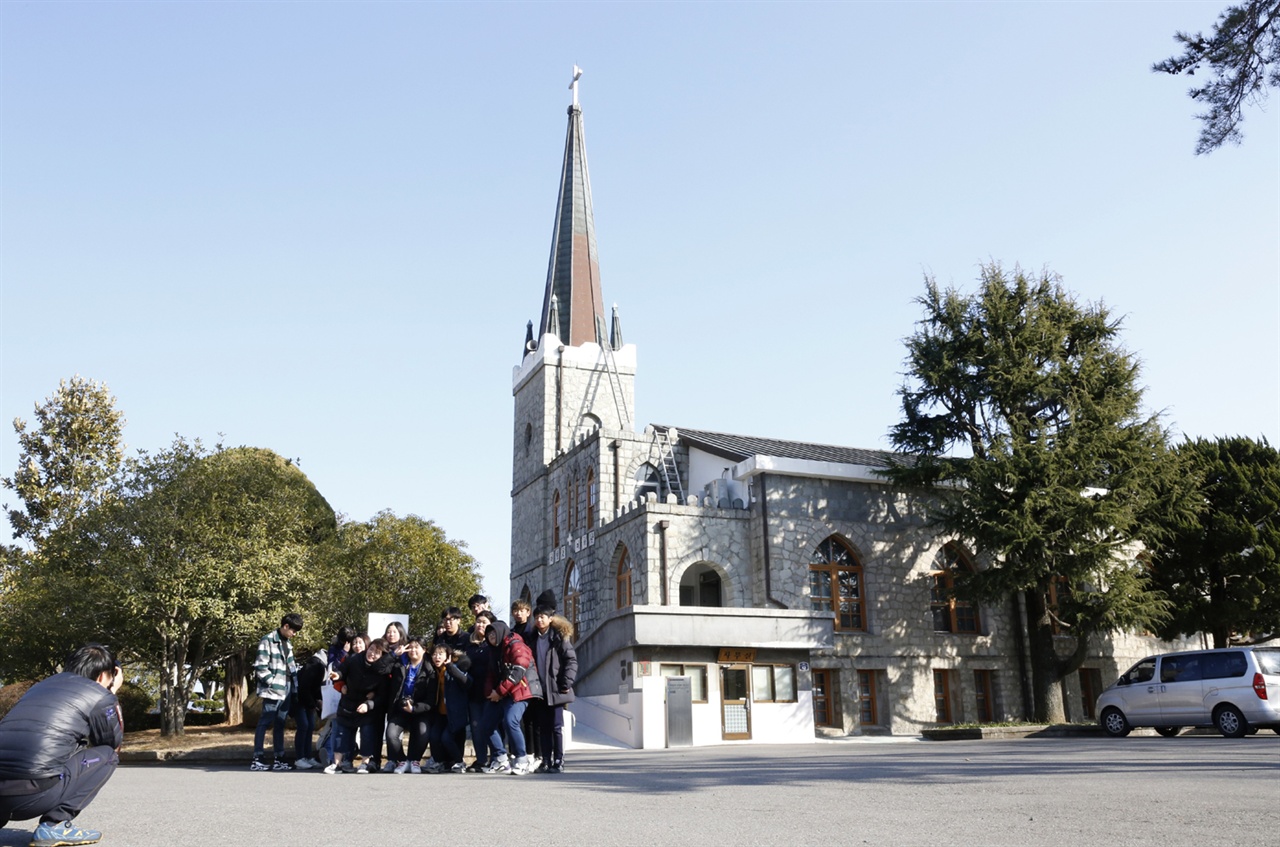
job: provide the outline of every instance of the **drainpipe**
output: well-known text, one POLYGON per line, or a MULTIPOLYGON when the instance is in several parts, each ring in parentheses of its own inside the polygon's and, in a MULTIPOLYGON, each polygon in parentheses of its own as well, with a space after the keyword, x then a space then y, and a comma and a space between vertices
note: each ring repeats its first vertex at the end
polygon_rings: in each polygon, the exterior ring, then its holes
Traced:
POLYGON ((667 544, 666 531, 669 526, 669 520, 657 521, 656 527, 659 531, 659 547, 660 569, 660 601, 663 606, 669 605, 668 575, 667 544))
POLYGON ((556 411, 555 420, 556 424, 555 455, 559 456, 562 449, 562 377, 564 345, 560 345, 557 350, 556 387, 556 411))
POLYGON ((759 476, 760 484, 760 496, 762 516, 764 580, 766 601, 772 604, 777 608, 788 608, 785 604, 775 598, 772 593, 771 578, 770 536, 767 500, 766 475, 762 472, 759 476))
POLYGON ((608 444, 613 453, 613 515, 616 519, 620 510, 620 492, 621 488, 620 473, 620 446, 619 441, 614 440, 608 444))

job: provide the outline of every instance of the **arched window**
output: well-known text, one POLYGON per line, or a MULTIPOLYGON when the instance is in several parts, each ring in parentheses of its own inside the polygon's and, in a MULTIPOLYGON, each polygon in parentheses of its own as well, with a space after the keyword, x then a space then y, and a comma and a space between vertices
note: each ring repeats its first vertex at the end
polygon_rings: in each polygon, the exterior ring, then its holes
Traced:
POLYGON ((621 609, 632 605, 632 572, 627 548, 623 547, 616 571, 616 608, 621 609))
POLYGON ((938 553, 934 562, 934 570, 931 574, 931 609, 934 631, 961 634, 979 634, 980 622, 977 608, 968 602, 956 598, 954 592, 956 576, 973 571, 972 565, 961 546, 950 541, 938 553))
POLYGON ((579 624, 580 589, 579 584, 579 576, 573 560, 569 560, 566 570, 563 595, 564 599, 564 616, 571 623, 573 630, 573 636, 576 640, 579 624))
POLYGON ((851 549, 833 535, 818 545, 811 558, 810 571, 810 591, 811 609, 815 611, 835 611, 834 627, 835 631, 865 631, 866 625, 863 585, 863 568, 851 549))
POLYGON ((568 509, 569 513, 569 528, 571 532, 576 531, 579 525, 579 505, 580 483, 577 475, 575 471, 569 491, 570 496, 568 509))
POLYGON ((560 546, 560 494, 558 490, 553 493, 552 509, 553 531, 553 548, 560 546))
POLYGON ((587 474, 587 515, 586 528, 590 531, 595 525, 595 520, 598 492, 594 470, 593 468, 589 468, 587 474))
POLYGON ((643 503, 650 492, 660 496, 661 492, 661 479, 658 471, 653 465, 645 463, 638 468, 635 474, 636 485, 633 498, 643 503))
POLYGON ((522 588, 519 598, 532 605, 533 597, 529 586, 526 582, 522 588))

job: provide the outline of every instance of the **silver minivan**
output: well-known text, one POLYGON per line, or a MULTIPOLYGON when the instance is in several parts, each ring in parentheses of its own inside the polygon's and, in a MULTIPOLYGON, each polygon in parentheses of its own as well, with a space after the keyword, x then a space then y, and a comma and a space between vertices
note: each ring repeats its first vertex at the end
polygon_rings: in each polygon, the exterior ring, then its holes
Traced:
POLYGON ((1237 738, 1263 727, 1280 732, 1280 647, 1239 647, 1223 649, 1171 653, 1143 658, 1098 696, 1096 713, 1103 730, 1112 737, 1125 737, 1133 727, 1154 727, 1160 735, 1174 737, 1186 727, 1214 727, 1224 736, 1237 738))

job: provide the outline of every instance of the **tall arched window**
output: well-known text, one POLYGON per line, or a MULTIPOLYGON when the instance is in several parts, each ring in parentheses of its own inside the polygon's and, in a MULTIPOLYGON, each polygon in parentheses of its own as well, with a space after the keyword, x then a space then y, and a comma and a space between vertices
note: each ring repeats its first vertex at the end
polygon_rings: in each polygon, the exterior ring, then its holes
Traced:
POLYGON ((616 571, 616 608, 621 609, 632 605, 632 572, 627 549, 623 547, 616 571))
POLYGON ((571 531, 577 531, 580 526, 581 509, 580 504, 580 499, 581 487, 579 478, 576 471, 573 478, 571 493, 571 503, 570 507, 571 511, 570 525, 571 531))
POLYGON ((588 531, 594 528, 598 493, 595 475, 593 468, 589 468, 587 474, 587 496, 586 527, 588 531))
POLYGON ((865 631, 866 625, 863 584, 863 568, 852 550, 833 535, 818 545, 811 558, 810 573, 810 590, 811 608, 816 611, 835 611, 834 627, 835 631, 865 631))
POLYGON ((560 547, 560 494, 557 489, 553 494, 552 509, 553 533, 553 547, 560 547))
POLYGON ((564 616, 572 625, 574 638, 576 639, 579 627, 579 616, 580 598, 579 575, 572 559, 567 563, 563 593, 564 601, 564 616))
POLYGON ((977 634, 981 631, 978 609, 968 602, 956 598, 954 591, 956 577, 965 572, 972 572, 972 565, 961 546, 949 541, 935 557, 934 570, 931 574, 931 609, 934 631, 961 634, 977 634))

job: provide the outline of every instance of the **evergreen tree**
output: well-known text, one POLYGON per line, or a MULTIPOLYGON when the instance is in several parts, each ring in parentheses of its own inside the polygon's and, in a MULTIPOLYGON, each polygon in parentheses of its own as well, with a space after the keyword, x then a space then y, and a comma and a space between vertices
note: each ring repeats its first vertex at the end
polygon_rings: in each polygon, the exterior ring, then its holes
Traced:
POLYGON ((904 419, 890 431, 893 444, 907 455, 888 475, 900 484, 928 487, 927 504, 935 527, 972 545, 987 566, 956 585, 963 598, 995 604, 1021 592, 1026 601, 1035 719, 1049 721, 1065 719, 1059 681, 1081 665, 1093 636, 1116 630, 1154 626, 1166 616, 1166 602, 1150 588, 1146 571, 1136 560, 1143 541, 1153 542, 1153 516, 1176 502, 1177 486, 1159 420, 1142 412, 1138 361, 1119 345, 1120 324, 1103 305, 1081 305, 1047 272, 1033 278, 1017 268, 1009 276, 997 263, 982 267, 980 291, 969 297, 926 280, 926 294, 918 300, 926 313, 907 343, 908 382, 900 389, 904 419))
POLYGON ((1196 148, 1196 154, 1210 153, 1229 140, 1238 145, 1243 137, 1239 127, 1243 119, 1243 105, 1250 100, 1260 103, 1266 100, 1268 87, 1280 87, 1280 0, 1248 0, 1242 3, 1228 7, 1219 17, 1210 36, 1178 32, 1174 38, 1186 48, 1183 53, 1155 64, 1152 70, 1163 73, 1192 75, 1206 67, 1213 76, 1205 84, 1189 89, 1190 98, 1208 105, 1208 111, 1196 116, 1204 123, 1196 148))
POLYGON ((1243 641, 1266 641, 1280 636, 1280 453, 1264 439, 1230 438, 1188 440, 1177 448, 1193 472, 1200 512, 1172 523, 1169 543, 1152 558, 1154 582, 1173 602, 1172 616, 1160 632, 1167 637, 1205 632, 1212 634, 1215 648, 1243 641))

